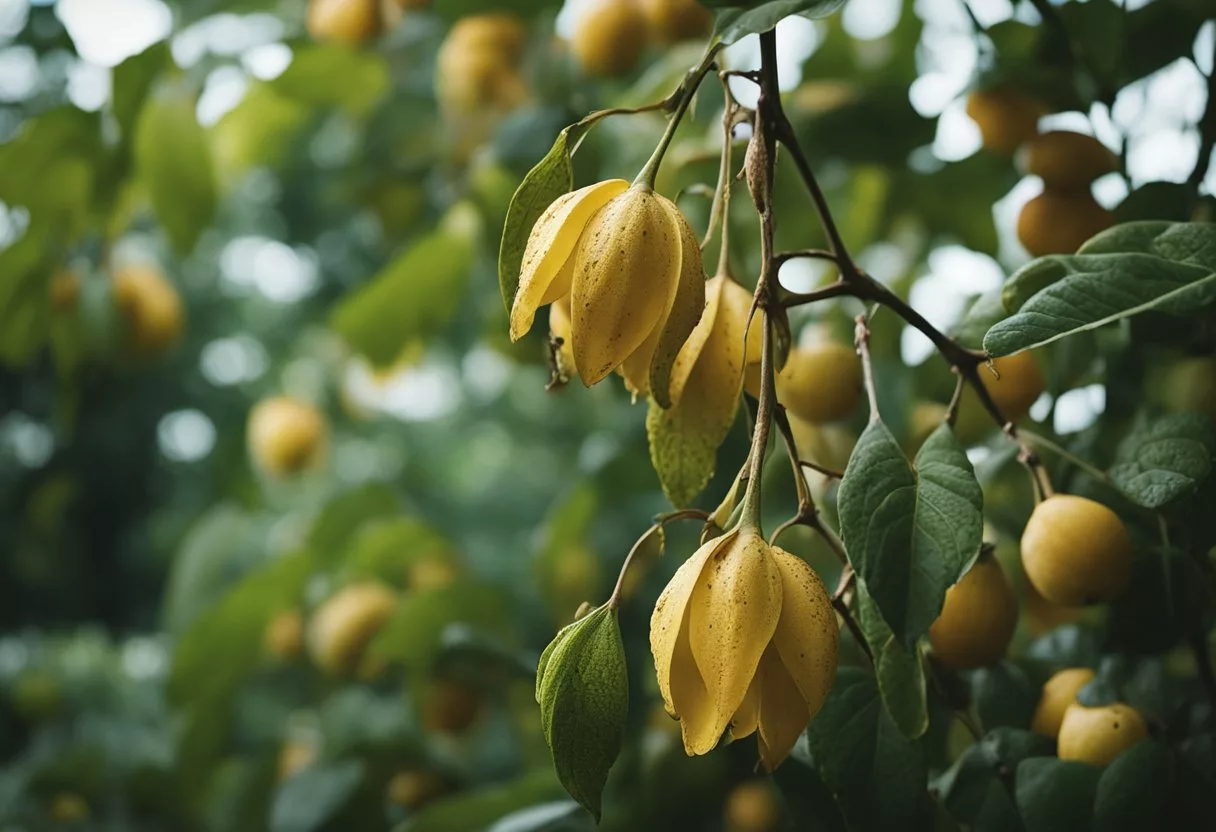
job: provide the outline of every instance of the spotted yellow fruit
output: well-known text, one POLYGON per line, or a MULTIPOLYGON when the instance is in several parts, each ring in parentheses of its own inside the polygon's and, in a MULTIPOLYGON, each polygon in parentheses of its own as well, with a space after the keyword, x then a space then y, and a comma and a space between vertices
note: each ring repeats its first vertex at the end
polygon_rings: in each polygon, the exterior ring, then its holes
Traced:
POLYGON ((1057 494, 1044 500, 1035 508, 1021 536, 1021 556, 1026 576, 1042 596, 1049 601, 1067 606, 1079 606, 1113 600, 1126 588, 1131 576, 1134 546, 1123 523, 1111 509, 1090 499, 1073 495, 1057 494))
POLYGON ((385 586, 374 582, 364 582, 350 585, 336 592, 313 615, 308 627, 307 642, 310 654, 318 667, 330 675, 350 675, 359 667, 366 647, 384 625, 396 607, 397 595, 385 586))
POLYGON ((594 4, 586 8, 576 22, 570 44, 571 51, 582 68, 590 75, 607 77, 626 75, 633 71, 647 43, 647 18, 634 0, 597 0, 594 4))
POLYGON ((941 614, 931 626, 929 634, 935 656, 943 664, 954 669, 973 669, 994 663, 1002 657, 1012 638, 1017 623, 1018 609, 1016 597, 999 561, 989 553, 984 553, 958 583, 947 591, 941 614))
POLYGON ((805 561, 767 544, 755 530, 734 530, 705 544, 679 568, 657 602, 652 616, 650 637, 660 691, 667 711, 680 720, 685 751, 691 755, 707 754, 727 733, 736 740, 756 732, 762 765, 771 770, 783 761, 812 717, 822 705, 835 678, 838 641, 837 622, 825 587, 805 561))
POLYGON ((272 397, 258 402, 250 413, 247 428, 248 447, 255 464, 262 470, 274 476, 282 476, 295 474, 315 464, 323 454, 328 434, 328 427, 324 416, 311 405, 289 397, 272 397))
POLYGON ((1107 765, 1127 749, 1148 737, 1147 727, 1141 715, 1133 708, 1122 703, 1115 703, 1107 706, 1090 708, 1077 704, 1069 705, 1064 714, 1058 736, 1058 755, 1061 760, 1074 760, 1101 766, 1107 765))
POLYGON ((1077 703, 1077 693, 1095 677, 1094 671, 1088 668, 1067 668, 1056 673, 1045 683, 1030 726, 1037 733, 1054 738, 1058 736, 1066 709, 1072 705, 1077 703))

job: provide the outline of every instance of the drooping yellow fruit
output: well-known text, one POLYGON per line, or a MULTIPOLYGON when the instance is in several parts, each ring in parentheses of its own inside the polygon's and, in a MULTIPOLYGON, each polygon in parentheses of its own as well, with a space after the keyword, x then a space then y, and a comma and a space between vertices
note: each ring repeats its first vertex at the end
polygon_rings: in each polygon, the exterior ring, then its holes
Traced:
POLYGON ((158 269, 145 265, 130 265, 118 269, 113 276, 113 295, 118 308, 126 323, 125 346, 132 355, 147 357, 160 354, 177 341, 182 332, 184 316, 180 294, 158 269))
POLYGON ((319 668, 332 675, 352 674, 360 665, 366 647, 395 610, 397 595, 381 583, 367 582, 349 585, 331 596, 314 614, 309 625, 307 639, 310 654, 319 668))
POLYGON ((1047 188, 1059 190, 1076 190, 1087 188, 1094 180, 1117 169, 1117 157, 1094 136, 1068 131, 1051 131, 1034 137, 1027 142, 1021 152, 1020 160, 1027 173, 1042 178, 1047 188))
POLYGON ((314 745, 297 740, 289 740, 283 744, 280 751, 277 768, 277 777, 280 782, 288 779, 312 765, 316 761, 318 754, 314 745))
POLYGON ((971 669, 989 665, 1003 657, 1016 627, 1018 610, 1016 597, 999 561, 988 552, 984 552, 961 580, 947 591, 941 614, 931 626, 929 634, 935 656, 942 664, 955 669, 971 669))
POLYGON ((1031 729, 1040 734, 1054 738, 1059 734, 1066 710, 1072 705, 1077 704, 1077 693, 1095 677, 1094 672, 1088 668, 1069 668, 1057 672, 1044 684, 1041 695, 1032 720, 1031 729))
POLYGON ((753 529, 734 530, 703 545, 679 568, 657 602, 652 616, 650 637, 660 692, 668 712, 680 720, 685 750, 692 756, 712 751, 725 733, 737 740, 757 732, 761 764, 770 771, 781 763, 823 703, 835 679, 838 641, 837 621, 826 588, 805 561, 769 544, 753 529))
POLYGON ((779 827, 781 819, 781 811, 773 785, 765 780, 752 779, 738 785, 728 794, 724 810, 724 832, 775 832, 779 827))
POLYGON ((335 42, 347 45, 358 45, 378 34, 382 22, 377 0, 310 0, 306 21, 308 32, 315 40, 335 42))
POLYGON ((638 0, 640 7, 648 22, 650 33, 655 41, 665 44, 672 44, 705 36, 712 26, 713 18, 711 11, 694 0, 638 0))
POLYGON ((323 453, 328 433, 328 427, 322 414, 310 405, 289 397, 275 397, 261 400, 251 411, 247 428, 248 445, 252 458, 259 468, 272 475, 280 476, 298 473, 316 462, 323 453))
POLYGON ((1021 538, 1021 555, 1026 576, 1045 599, 1058 604, 1074 606, 1110 601, 1123 592, 1132 576, 1133 545, 1124 524, 1111 509, 1095 501, 1074 495, 1056 494, 1040 502, 1028 521, 1021 538))
POLYGON ((570 336, 573 358, 582 381, 590 387, 619 367, 628 388, 638 395, 650 394, 662 407, 669 407, 672 369, 679 352, 699 320, 705 305, 705 281, 698 239, 678 206, 643 184, 631 186, 623 180, 607 180, 564 195, 550 205, 532 228, 523 256, 519 285, 512 305, 510 329, 513 341, 530 331, 537 308, 570 297, 570 336))
POLYGON ((470 684, 456 679, 439 678, 431 681, 426 688, 421 705, 421 719, 424 726, 430 731, 449 734, 463 733, 475 722, 482 710, 483 697, 480 691, 470 684))
POLYGON ((74 792, 57 792, 52 798, 47 809, 47 816, 53 823, 74 824, 87 819, 90 815, 89 806, 82 796, 74 792))
POLYGON ((447 780, 435 772, 427 770, 413 769, 397 773, 389 781, 386 788, 386 796, 390 803, 415 811, 448 791, 449 787, 447 780))
POLYGON ((778 399, 791 413, 811 423, 821 423, 841 420, 848 417, 854 410, 862 392, 863 376, 859 357, 853 347, 834 342, 821 343, 792 349, 785 365, 776 378, 778 399))
POLYGON ((586 9, 576 23, 571 41, 572 52, 584 70, 591 75, 608 77, 625 75, 633 71, 647 42, 647 18, 634 0, 598 0, 595 4, 586 9))
POLYGON ((1022 144, 1036 135, 1038 119, 1048 111, 1045 106, 1019 90, 1009 86, 999 86, 972 92, 967 99, 966 112, 979 126, 984 148, 992 153, 1009 156, 1022 144))
POLYGON ((1106 706, 1090 708, 1077 704, 1069 705, 1064 714, 1058 736, 1058 755, 1061 760, 1074 760, 1101 766, 1107 765, 1125 750, 1148 737, 1148 730, 1141 715, 1133 708, 1120 702, 1106 706))
POLYGON ((291 661, 299 657, 303 649, 304 633, 303 618, 298 610, 290 610, 279 613, 267 623, 263 636, 264 648, 267 654, 280 661, 291 661))
POLYGON ((1072 254, 1092 237, 1113 225, 1115 221, 1114 215, 1099 205, 1087 188, 1069 191, 1048 188, 1023 206, 1017 222, 1017 232, 1019 240, 1029 253, 1036 257, 1054 254, 1072 254))

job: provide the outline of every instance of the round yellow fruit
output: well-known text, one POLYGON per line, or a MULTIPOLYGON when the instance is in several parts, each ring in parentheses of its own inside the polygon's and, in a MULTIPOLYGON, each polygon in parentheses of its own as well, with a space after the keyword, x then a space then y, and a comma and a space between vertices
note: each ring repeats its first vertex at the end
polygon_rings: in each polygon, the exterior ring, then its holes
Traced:
POLYGON ((288 741, 281 747, 277 767, 277 777, 280 782, 288 779, 297 773, 311 766, 317 760, 317 751, 313 745, 299 741, 288 741))
POLYGON ((1071 705, 1077 704, 1077 693, 1095 677, 1094 672, 1088 668, 1068 668, 1055 673, 1043 686, 1042 693, 1034 714, 1031 726, 1033 731, 1043 735, 1055 738, 1059 733, 1065 712, 1071 705))
POLYGON ((484 115, 487 109, 500 112, 512 109, 527 99, 527 87, 518 69, 526 32, 517 18, 507 14, 485 14, 462 18, 451 29, 440 48, 437 58, 435 78, 436 97, 446 113, 467 116, 484 115))
POLYGON ((303 618, 298 610, 288 610, 280 613, 269 621, 264 631, 263 640, 266 653, 279 661, 290 661, 299 657, 303 649, 304 633, 303 618))
POLYGON ((1171 365, 1162 375, 1159 384, 1150 379, 1150 393, 1171 411, 1192 411, 1206 414, 1216 423, 1216 356, 1186 357, 1171 365))
POLYGON ((947 410, 947 406, 938 402, 928 401, 921 401, 915 403, 908 417, 907 435, 902 447, 909 458, 913 458, 928 437, 943 423, 947 410))
POLYGON ((1114 215, 1099 205, 1088 189, 1074 190, 1057 190, 1049 187, 1023 207, 1017 221, 1017 236, 1030 255, 1037 257, 1053 254, 1072 254, 1092 237, 1113 225, 1115 221, 1114 215))
POLYGON ((432 732, 451 734, 462 733, 473 724, 481 712, 482 694, 470 684, 455 679, 435 679, 429 684, 424 693, 421 708, 421 717, 423 725, 432 732))
POLYGON ((636 3, 631 0, 599 0, 593 6, 587 9, 576 23, 570 46, 575 57, 587 74, 604 77, 625 75, 633 71, 647 42, 647 19, 636 3))
POLYGON ((1068 606, 1079 606, 1112 600, 1124 591, 1131 577, 1133 553, 1132 541, 1123 523, 1111 509, 1095 501, 1074 495, 1056 494, 1042 501, 1034 510, 1022 534, 1021 555, 1026 576, 1042 596, 1049 601, 1068 606))
POLYGON ((947 591, 942 612, 930 628, 929 635, 934 654, 942 664, 955 669, 970 669, 989 665, 1003 656, 1016 628, 1018 612, 1017 601, 1012 588, 998 560, 985 551, 959 582, 947 591))
POLYGON ((113 279, 113 295, 118 308, 126 323, 125 346, 132 355, 144 357, 161 353, 177 341, 182 332, 184 315, 180 294, 158 269, 144 265, 132 265, 116 270, 113 279))
POLYGON ((671 44, 702 37, 708 33, 712 25, 713 17, 711 11, 694 0, 638 0, 641 9, 647 20, 650 32, 655 41, 666 44, 671 44))
POLYGON ((59 792, 52 797, 47 809, 47 816, 54 823, 75 823, 87 819, 90 815, 89 806, 82 796, 73 792, 59 792))
POLYGON ((1022 151, 1021 161, 1027 173, 1042 178, 1047 188, 1061 190, 1076 190, 1085 188, 1098 178, 1117 169, 1117 156, 1093 136, 1069 131, 1051 131, 1034 137, 1027 142, 1022 151))
POLYGON ((778 399, 794 415, 808 422, 821 423, 843 420, 852 413, 861 395, 863 380, 862 368, 858 355, 851 346, 833 342, 823 342, 815 345, 792 348, 785 366, 776 378, 778 399))
POLYGON ((1036 135, 1038 119, 1046 113, 1047 108, 1021 91, 1009 86, 999 86, 971 93, 966 104, 966 112, 980 128, 984 149, 1000 155, 1009 156, 1022 144, 1036 135))
POLYGON ((349 585, 331 596, 314 614, 310 623, 307 640, 310 653, 319 668, 332 675, 351 674, 358 668, 366 648, 394 611, 397 600, 396 594, 382 584, 370 582, 349 585))
POLYGON ((525 29, 518 18, 508 13, 490 13, 463 17, 453 25, 444 43, 463 50, 476 51, 487 51, 496 53, 503 63, 514 64, 520 57, 526 36, 525 29))
POLYGON ((775 832, 779 827, 781 819, 781 810, 773 787, 765 781, 756 779, 747 781, 735 787, 728 795, 724 809, 724 832, 775 832))
POLYGON ((1112 762, 1120 753, 1148 737, 1148 731, 1143 719, 1136 710, 1122 703, 1116 703, 1108 706, 1089 708, 1078 704, 1069 705, 1064 714, 1058 736, 1058 755, 1061 760, 1074 760, 1102 766, 1112 762))
POLYGON ((310 405, 289 397, 274 397, 260 401, 251 412, 247 428, 248 444, 252 458, 259 468, 272 475, 295 474, 315 463, 323 453, 327 438, 328 428, 324 416, 310 405))
POLYGON ((1013 355, 992 359, 991 370, 980 368, 981 382, 993 401, 1009 421, 1016 422, 1025 416, 1031 407, 1044 391, 1045 385, 1041 371, 1032 352, 1027 351, 1013 355))
POLYGON ((319 41, 327 41, 350 45, 358 45, 375 36, 380 31, 381 15, 377 0, 311 0, 307 11, 306 24, 310 36, 319 41))
POLYGON ((435 772, 424 770, 407 770, 398 773, 391 778, 386 788, 386 795, 390 803, 412 810, 420 808, 448 790, 447 781, 435 772))

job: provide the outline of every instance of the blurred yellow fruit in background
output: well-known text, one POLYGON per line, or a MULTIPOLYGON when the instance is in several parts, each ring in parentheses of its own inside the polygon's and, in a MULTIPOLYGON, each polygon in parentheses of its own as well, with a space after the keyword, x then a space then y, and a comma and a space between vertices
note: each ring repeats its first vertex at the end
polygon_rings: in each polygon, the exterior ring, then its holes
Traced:
POLYGON ((310 0, 306 20, 307 29, 311 37, 319 41, 329 41, 349 45, 358 45, 378 34, 381 24, 381 15, 377 0, 310 0))
POLYGON ((310 653, 319 668, 332 675, 350 674, 358 667, 368 644, 389 618, 396 606, 397 595, 380 583, 366 582, 350 585, 336 592, 314 613, 309 625, 307 641, 310 653))
POLYGON ((1009 156, 1022 144, 1036 135, 1038 119, 1047 112, 1046 106, 1017 89, 1009 86, 999 86, 972 92, 967 99, 966 112, 979 126, 984 149, 1000 155, 1009 156))
POLYGON ((265 650, 271 656, 280 661, 291 661, 298 657, 303 650, 304 628, 302 616, 298 610, 288 610, 278 614, 268 622, 263 637, 265 650))
POLYGON ((1077 703, 1077 693, 1095 677, 1094 672, 1088 668, 1068 668, 1055 673, 1043 686, 1042 693, 1034 714, 1031 727, 1035 732, 1054 738, 1058 735, 1066 710, 1072 705, 1077 703))
POLYGON ((647 18, 634 0, 600 0, 586 9, 576 22, 570 45, 575 57, 587 74, 605 77, 626 75, 633 71, 647 43, 647 18))
POLYGON ((1113 225, 1115 221, 1114 214, 1099 205, 1087 188, 1079 190, 1057 190, 1049 187, 1024 205, 1017 220, 1017 237, 1030 254, 1035 257, 1053 254, 1072 254, 1093 236, 1113 225))
POLYGON ((143 358, 161 353, 177 341, 183 330, 184 316, 180 295, 159 269, 146 265, 129 265, 118 269, 113 275, 113 295, 118 308, 126 324, 125 347, 132 354, 143 358))
POLYGON ((710 10, 694 0, 637 0, 647 20, 652 37, 659 43, 670 44, 702 37, 709 33, 714 18, 710 10))
POLYGON ((253 460, 261 470, 277 476, 297 473, 316 462, 323 453, 328 434, 328 426, 322 414, 310 405, 289 397, 274 397, 260 401, 250 413, 247 429, 248 446, 253 460))

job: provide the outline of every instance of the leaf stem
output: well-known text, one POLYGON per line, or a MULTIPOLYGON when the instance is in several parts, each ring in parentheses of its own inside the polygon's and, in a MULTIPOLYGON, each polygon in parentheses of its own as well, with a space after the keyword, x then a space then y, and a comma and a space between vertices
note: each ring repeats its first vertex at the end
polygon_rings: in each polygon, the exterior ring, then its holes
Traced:
POLYGON ((635 542, 624 560, 612 593, 605 605, 614 610, 618 608, 622 597, 625 577, 633 562, 636 555, 647 541, 655 534, 661 534, 668 523, 686 519, 695 519, 706 521, 710 519, 709 513, 698 509, 681 509, 658 515, 652 524, 647 529, 635 542))
POLYGON ((869 347, 869 330, 867 324, 867 315, 863 314, 856 317, 855 336, 855 345, 861 360, 863 371, 865 389, 869 405, 870 412, 869 423, 873 424, 881 420, 872 360, 869 347))
POLYGON ((649 160, 635 179, 634 184, 653 188, 660 166, 677 130, 693 99, 702 80, 714 65, 714 58, 721 45, 710 45, 700 63, 687 74, 676 94, 677 98, 675 107, 663 135, 649 160))

